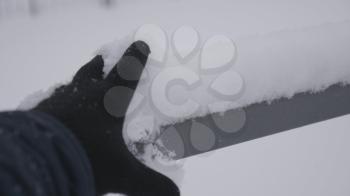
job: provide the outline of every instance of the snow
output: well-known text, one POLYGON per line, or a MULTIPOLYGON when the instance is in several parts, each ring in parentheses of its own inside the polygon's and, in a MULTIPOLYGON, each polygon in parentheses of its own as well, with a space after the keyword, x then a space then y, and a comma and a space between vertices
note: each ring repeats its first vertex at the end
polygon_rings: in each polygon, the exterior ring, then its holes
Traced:
POLYGON ((340 0, 332 1, 328 0, 318 1, 314 0, 282 1, 267 0, 261 1, 256 0, 248 1, 239 0, 233 1, 220 0, 216 1, 166 1, 154 0, 150 2, 136 1, 137 2, 119 1, 115 8, 106 11, 90 4, 76 6, 72 8, 66 7, 64 12, 58 9, 48 11, 32 19, 21 17, 9 19, 1 19, 0 35, 1 63, 3 67, 0 88, 7 91, 2 97, 0 108, 9 109, 14 108, 27 95, 39 89, 45 89, 71 76, 79 67, 93 56, 94 51, 103 44, 115 39, 124 37, 142 25, 150 23, 159 25, 170 34, 179 27, 186 25, 192 26, 204 37, 219 34, 225 34, 234 40, 238 37, 250 35, 260 35, 270 32, 310 26, 319 24, 339 22, 349 20, 349 2, 340 0), (17 82, 21 78, 26 79, 25 83, 17 82), (38 73, 29 75, 26 73, 38 73), (193 10, 197 11, 193 15, 193 10))
POLYGON ((213 112, 224 112, 231 109, 265 101, 270 102, 282 97, 291 98, 294 94, 302 92, 318 92, 333 84, 340 83, 346 84, 350 82, 350 57, 347 53, 350 49, 350 22, 341 22, 337 23, 330 23, 301 28, 284 30, 261 35, 250 36, 234 39, 235 45, 227 38, 223 36, 217 36, 207 38, 201 51, 196 53, 191 60, 184 62, 178 61, 174 48, 168 47, 167 52, 160 56, 158 49, 163 47, 157 44, 168 44, 160 37, 161 29, 148 25, 140 27, 136 32, 136 37, 128 37, 105 46, 100 52, 105 60, 106 67, 112 67, 120 57, 124 48, 135 40, 141 39, 140 32, 144 32, 144 38, 149 41, 156 50, 156 55, 151 55, 143 78, 147 78, 138 87, 136 92, 141 95, 144 102, 140 102, 140 96, 130 104, 133 111, 126 119, 132 119, 127 124, 125 129, 128 133, 129 123, 135 123, 130 132, 140 134, 140 137, 132 136, 133 139, 140 140, 145 136, 143 132, 157 130, 161 127, 195 117, 206 115, 213 112), (172 87, 177 85, 191 90, 181 90, 169 91, 172 87), (214 65, 218 67, 208 69, 208 65, 214 65), (203 54, 209 54, 213 58, 209 58, 203 54), (237 48, 239 54, 235 58, 237 48), (178 104, 172 103, 178 99, 178 104), (148 119, 153 118, 153 123, 148 119), (161 59, 167 59, 161 63, 161 59), (221 104, 227 105, 223 108, 221 104))
MULTIPOLYGON (((264 101, 272 101, 281 97, 292 97, 295 93, 308 91, 317 92, 339 82, 348 83, 350 78, 349 57, 350 45, 350 2, 341 0, 304 0, 288 1, 262 0, 174 1, 152 0, 154 1, 120 1, 114 9, 104 10, 88 3, 74 8, 65 7, 66 11, 52 10, 34 18, 20 18, 0 19, 0 67, 1 109, 14 109, 27 96, 38 90, 41 95, 36 94, 22 104, 21 108, 32 107, 42 98, 50 94, 54 85, 70 79, 76 70, 97 53, 103 53, 106 66, 104 72, 108 72, 131 41, 135 39, 144 39, 151 43, 152 55, 147 67, 142 84, 138 88, 132 104, 134 113, 129 111, 128 124, 133 133, 124 130, 126 139, 136 140, 149 136, 145 131, 159 130, 159 126, 178 122, 188 118, 226 110, 264 101), (167 88, 166 82, 180 77, 190 84, 187 88, 183 82, 177 83, 164 94, 163 90, 167 88), (182 106, 176 107, 168 102, 163 101, 167 99, 182 106), (142 98, 153 104, 138 104, 142 98), (44 93, 42 89, 52 89, 44 93)), ((331 126, 314 126, 311 132, 304 128, 217 151, 211 156, 206 155, 189 158, 161 171, 175 178, 180 185, 184 195, 219 195, 201 187, 211 185, 223 195, 258 195, 268 195, 286 194, 283 190, 292 190, 289 195, 343 195, 350 192, 343 184, 349 181, 348 160, 344 147, 349 136, 345 130, 349 126, 343 121, 335 121, 334 126, 341 124, 342 130, 333 134, 331 126), (237 185, 214 183, 210 179, 230 178, 237 185), (323 183, 330 182, 329 178, 339 179, 328 187, 323 183), (291 162, 296 162, 295 169, 299 171, 290 170, 291 162), (212 170, 219 163, 222 170, 212 170), (252 163, 260 163, 259 167, 252 163)))
POLYGON ((252 196, 261 195, 278 196, 282 195, 287 196, 302 195, 327 196, 331 195, 338 196, 344 196, 349 195, 350 189, 349 185, 350 175, 349 164, 350 166, 350 157, 348 149, 350 134, 349 130, 350 120, 350 115, 291 130, 287 132, 266 137, 218 150, 212 152, 191 157, 185 159, 183 164, 184 176, 180 187, 183 195, 187 196, 194 195, 208 196, 213 195, 229 195, 252 196))

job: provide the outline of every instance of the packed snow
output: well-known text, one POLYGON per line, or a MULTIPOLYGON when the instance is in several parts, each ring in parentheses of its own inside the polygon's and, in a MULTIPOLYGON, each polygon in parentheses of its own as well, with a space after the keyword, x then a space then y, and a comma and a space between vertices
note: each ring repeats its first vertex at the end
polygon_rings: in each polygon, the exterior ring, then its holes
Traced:
MULTIPOLYGON (((201 58, 206 51, 205 45, 201 54, 197 51, 197 56, 193 56, 194 60, 184 63, 178 61, 174 51, 169 46, 168 55, 165 62, 160 64, 151 57, 142 78, 146 78, 138 87, 136 93, 140 94, 131 102, 131 109, 137 111, 132 115, 132 121, 139 125, 140 135, 144 136, 144 130, 156 130, 161 126, 183 121, 185 119, 201 116, 214 112, 224 112, 231 109, 265 101, 270 102, 282 97, 291 98, 294 94, 302 92, 318 92, 333 84, 340 83, 346 84, 350 82, 350 57, 346 51, 350 51, 350 22, 339 22, 274 32, 262 35, 250 36, 234 40, 238 53, 236 61, 232 61, 230 67, 218 72, 201 73, 203 64, 207 64, 206 59, 201 58), (164 86, 170 81, 177 79, 182 80, 190 86, 199 81, 199 85, 189 91, 181 90, 170 91, 171 86, 164 86), (192 101, 179 104, 167 105, 160 97, 167 93, 169 97, 186 97, 192 101), (213 95, 207 90, 212 87, 221 92, 233 92, 234 95, 239 93, 241 89, 244 91, 240 97, 233 96, 224 98, 213 95), (142 97, 147 104, 142 104, 142 97), (164 93, 164 89, 169 91, 164 93)), ((136 38, 129 37, 105 46, 100 52, 104 58, 107 69, 116 64, 126 46, 130 45, 136 38)), ((222 50, 210 51, 215 55, 221 55, 222 50)), ((153 31, 149 31, 147 36, 159 37, 158 33, 151 35, 153 31)), ((155 46, 160 41, 156 40, 150 44, 155 46)), ((137 128, 136 125, 131 127, 133 134, 137 128)), ((224 45, 219 42, 218 46, 224 45)), ((159 46, 153 48, 164 48, 159 46)), ((227 65, 226 61, 222 65, 227 65)), ((235 54, 235 50, 231 51, 235 54)))

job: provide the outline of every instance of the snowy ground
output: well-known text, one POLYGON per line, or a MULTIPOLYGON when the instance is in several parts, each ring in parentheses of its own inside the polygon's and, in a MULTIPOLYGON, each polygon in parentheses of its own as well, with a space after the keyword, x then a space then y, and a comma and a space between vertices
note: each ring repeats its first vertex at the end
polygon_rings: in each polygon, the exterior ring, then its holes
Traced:
POLYGON ((275 196, 282 195, 286 196, 301 195, 326 196, 332 195, 341 196, 349 195, 350 169, 349 141, 350 135, 349 131, 350 119, 350 115, 343 117, 307 126, 272 136, 267 137, 219 150, 211 154, 192 157, 187 159, 184 164, 185 175, 181 189, 185 195, 232 195, 249 196, 264 195, 275 196))
MULTIPOLYGON (((48 11, 33 18, 20 16, 0 20, 0 90, 1 94, 0 109, 14 109, 28 95, 38 90, 46 89, 57 83, 68 80, 79 67, 90 59, 103 44, 128 35, 144 24, 150 23, 157 24, 169 35, 182 25, 190 25, 197 31, 203 40, 217 34, 223 34, 233 40, 237 40, 238 54, 242 56, 241 60, 236 62, 248 85, 253 83, 254 88, 247 88, 247 96, 243 98, 242 105, 282 96, 291 96, 294 92, 318 89, 333 83, 346 80, 350 72, 348 68, 349 56, 345 53, 349 50, 350 20, 350 3, 345 1, 318 1, 314 0, 298 1, 240 1, 162 1, 155 0, 146 2, 139 1, 131 2, 121 1, 114 9, 105 10, 92 3, 48 11), (261 65, 255 74, 249 74, 247 68, 258 61, 261 65), (280 71, 263 69, 271 64, 276 69, 281 64, 280 71), (319 68, 316 72, 308 72, 308 66, 319 68), (302 80, 294 80, 299 73, 302 80), (261 86, 254 86, 256 79, 261 86), (287 81, 298 81, 291 84, 287 81)), ((348 141, 350 137, 348 129, 350 125, 349 116, 340 118, 227 148, 211 153, 186 159, 181 170, 174 173, 183 172, 183 176, 177 177, 184 195, 333 195, 342 196, 349 195, 350 169, 346 167, 350 162, 348 141)))

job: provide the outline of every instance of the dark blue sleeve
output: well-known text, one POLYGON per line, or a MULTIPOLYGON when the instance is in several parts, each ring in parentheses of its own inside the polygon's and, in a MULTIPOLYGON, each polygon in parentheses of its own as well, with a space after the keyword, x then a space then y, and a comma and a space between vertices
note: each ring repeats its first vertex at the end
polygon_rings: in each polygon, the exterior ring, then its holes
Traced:
POLYGON ((96 196, 95 192, 92 171, 86 155, 79 143, 68 129, 52 117, 40 112, 5 112, 0 114, 0 195, 5 196, 96 196))

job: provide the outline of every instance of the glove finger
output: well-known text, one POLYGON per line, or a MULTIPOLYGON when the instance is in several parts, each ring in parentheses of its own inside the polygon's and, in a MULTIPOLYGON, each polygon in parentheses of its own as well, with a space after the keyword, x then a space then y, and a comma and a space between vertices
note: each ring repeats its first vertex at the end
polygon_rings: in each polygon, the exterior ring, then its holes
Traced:
POLYGON ((114 85, 121 86, 134 90, 136 87, 141 76, 143 70, 147 61, 150 50, 148 46, 145 42, 141 41, 137 41, 132 44, 129 47, 125 52, 117 64, 113 68, 106 78, 106 81, 113 83, 114 85))
POLYGON ((102 80, 103 78, 103 70, 104 64, 103 59, 101 55, 97 55, 89 62, 80 68, 73 78, 73 82, 85 81, 90 80, 102 80))

